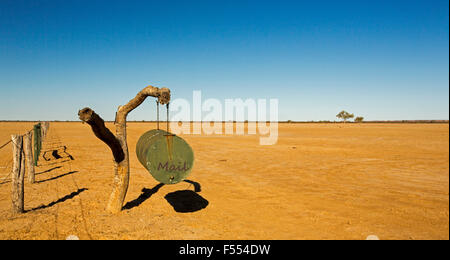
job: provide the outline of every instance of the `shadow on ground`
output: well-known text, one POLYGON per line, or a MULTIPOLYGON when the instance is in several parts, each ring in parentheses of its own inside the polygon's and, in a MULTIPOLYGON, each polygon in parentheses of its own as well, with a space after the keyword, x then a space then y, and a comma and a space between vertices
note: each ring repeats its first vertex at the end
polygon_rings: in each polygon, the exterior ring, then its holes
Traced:
POLYGON ((57 169, 62 168, 62 166, 56 166, 58 167, 54 167, 41 172, 35 173, 35 175, 37 175, 47 173, 57 169))
MULTIPOLYGON (((183 181, 189 183, 194 186, 194 191, 190 190, 182 190, 169 193, 165 196, 165 198, 169 204, 173 207, 176 212, 185 213, 198 211, 207 207, 209 202, 197 193, 201 191, 201 185, 195 181, 187 180, 183 181)), ((122 209, 127 210, 131 209, 140 205, 148 199, 154 194, 157 193, 164 184, 160 183, 151 189, 143 188, 141 193, 138 198, 128 202, 124 205, 122 209)))
POLYGON ((182 213, 186 213, 198 211, 207 207, 209 202, 197 193, 191 190, 180 190, 168 194, 164 197, 174 209, 177 212, 182 213))
POLYGON ((66 146, 62 146, 60 147, 55 148, 57 149, 52 149, 45 151, 44 150, 43 157, 45 161, 48 161, 62 159, 67 158, 70 160, 74 160, 73 156, 69 154, 66 150, 67 150, 67 148, 66 146), (47 155, 50 154, 51 154, 51 156, 47 155))
POLYGON ((57 204, 73 198, 78 195, 82 192, 88 189, 86 188, 81 188, 76 191, 69 194, 59 199, 48 204, 39 206, 31 209, 32 210, 28 210, 25 212, 33 211, 41 209, 43 209, 51 207, 57 204))
POLYGON ((36 183, 41 183, 57 179, 63 177, 67 175, 69 175, 79 172, 77 171, 71 171, 66 173, 53 177, 49 178, 44 180, 36 181, 36 183))
POLYGON ((160 189, 160 188, 165 185, 161 183, 151 189, 143 188, 142 191, 141 195, 137 198, 125 204, 122 209, 131 209, 138 206, 148 199, 160 189))

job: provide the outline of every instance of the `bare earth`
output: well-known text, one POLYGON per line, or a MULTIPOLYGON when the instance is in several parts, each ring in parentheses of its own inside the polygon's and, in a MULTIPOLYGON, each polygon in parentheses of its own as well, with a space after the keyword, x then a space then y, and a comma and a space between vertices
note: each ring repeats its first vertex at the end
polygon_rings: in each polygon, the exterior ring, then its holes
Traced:
MULTIPOLYGON (((196 159, 194 168, 189 178, 193 183, 184 182, 174 185, 159 185, 139 163, 134 152, 136 141, 145 131, 155 128, 155 123, 128 123, 128 135, 131 163, 131 178, 124 211, 116 215, 107 214, 104 209, 112 188, 113 172, 112 156, 108 147, 95 137, 89 126, 78 123, 50 123, 50 130, 42 151, 35 184, 25 183, 25 214, 11 214, 11 183, 9 177, 11 154, 11 143, 0 150, 0 239, 65 239, 71 234, 83 239, 365 239, 370 235, 376 235, 381 239, 449 239, 449 124, 280 124, 278 145, 260 147, 258 135, 226 136, 187 135, 183 136, 193 148, 196 159), (55 149, 61 158, 56 159, 52 154, 55 149), (186 212, 178 212, 180 207, 186 212)), ((0 127, 0 145, 10 140, 10 134, 22 134, 32 127, 32 123, 1 122, 0 127)))

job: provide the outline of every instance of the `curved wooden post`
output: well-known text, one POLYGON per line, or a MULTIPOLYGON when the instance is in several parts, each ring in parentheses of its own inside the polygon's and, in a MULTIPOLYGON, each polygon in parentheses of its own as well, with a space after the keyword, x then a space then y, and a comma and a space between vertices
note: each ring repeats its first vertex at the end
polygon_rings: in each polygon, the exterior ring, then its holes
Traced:
POLYGON ((106 207, 107 211, 113 213, 117 213, 121 211, 128 187, 129 181, 129 157, 126 134, 126 120, 128 113, 137 107, 149 96, 156 97, 161 104, 167 104, 170 100, 170 90, 166 88, 161 88, 161 89, 151 86, 147 86, 136 95, 136 97, 131 100, 125 105, 118 108, 115 121, 116 132, 115 136, 105 125, 104 120, 91 109, 87 107, 78 111, 79 119, 89 124, 96 137, 101 140, 109 146, 113 154, 114 160, 114 172, 113 189, 106 207))

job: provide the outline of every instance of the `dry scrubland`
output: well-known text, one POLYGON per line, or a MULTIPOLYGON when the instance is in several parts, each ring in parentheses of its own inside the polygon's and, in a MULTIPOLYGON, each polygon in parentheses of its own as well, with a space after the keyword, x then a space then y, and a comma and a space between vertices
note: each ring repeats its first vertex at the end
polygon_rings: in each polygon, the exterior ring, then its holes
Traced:
MULTIPOLYGON (((107 146, 95 137, 89 126, 78 123, 51 123, 48 137, 44 144, 43 152, 57 150, 64 158, 45 161, 41 156, 35 184, 25 184, 25 214, 11 215, 10 182, 1 180, 8 168, 0 168, 0 239, 64 239, 73 233, 83 239, 364 239, 373 233, 382 239, 449 239, 449 124, 441 124, 280 124, 278 145, 271 146, 259 146, 259 136, 184 136, 194 149, 196 160, 194 169, 189 178, 202 186, 197 197, 191 196, 195 192, 187 192, 188 200, 178 197, 176 202, 192 208, 193 212, 185 213, 176 212, 165 196, 179 190, 195 190, 194 185, 184 182, 179 184, 160 186, 138 162, 134 151, 137 140, 141 134, 156 126, 150 123, 128 123, 128 130, 131 164, 131 178, 124 211, 116 215, 110 215, 103 211, 112 186, 113 171, 112 156, 107 146), (208 201, 207 207, 196 211, 194 201, 202 198, 208 201), (74 160, 70 160, 62 151, 63 145, 74 160)), ((0 143, 6 142, 12 133, 22 133, 31 128, 32 123, 0 122, 0 143)), ((0 150, 0 167, 11 161, 11 144, 0 150)))

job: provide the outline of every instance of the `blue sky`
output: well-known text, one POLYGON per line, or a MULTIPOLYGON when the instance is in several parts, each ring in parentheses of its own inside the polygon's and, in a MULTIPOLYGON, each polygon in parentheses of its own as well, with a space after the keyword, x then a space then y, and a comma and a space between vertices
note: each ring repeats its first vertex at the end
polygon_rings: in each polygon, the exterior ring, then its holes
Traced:
MULTIPOLYGON (((449 6, 448 1, 182 1, 40 1, 0 0, 0 120, 77 120, 77 110, 89 105, 106 120, 112 120, 118 105, 124 104, 148 84, 170 87, 174 98, 192 99, 192 90, 201 90, 204 98, 224 100, 228 98, 279 98, 279 120, 334 120, 337 113, 343 109, 372 120, 419 119, 449 119, 449 6)), ((154 100, 150 100, 129 115, 130 120, 155 120, 154 100)))

